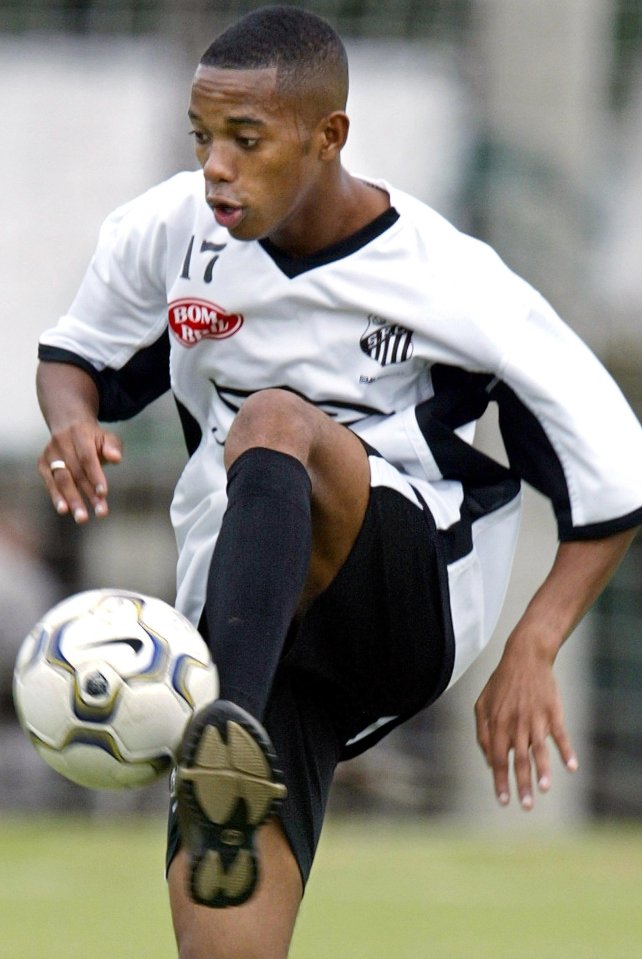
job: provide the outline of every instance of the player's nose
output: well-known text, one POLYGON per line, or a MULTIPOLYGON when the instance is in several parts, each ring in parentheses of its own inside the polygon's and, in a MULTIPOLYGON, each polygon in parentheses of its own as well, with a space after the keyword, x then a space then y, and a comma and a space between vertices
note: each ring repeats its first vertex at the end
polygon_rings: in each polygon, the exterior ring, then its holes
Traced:
POLYGON ((225 144, 212 144, 203 166, 204 175, 207 181, 213 183, 232 182, 234 178, 234 166, 231 151, 227 149, 225 144))

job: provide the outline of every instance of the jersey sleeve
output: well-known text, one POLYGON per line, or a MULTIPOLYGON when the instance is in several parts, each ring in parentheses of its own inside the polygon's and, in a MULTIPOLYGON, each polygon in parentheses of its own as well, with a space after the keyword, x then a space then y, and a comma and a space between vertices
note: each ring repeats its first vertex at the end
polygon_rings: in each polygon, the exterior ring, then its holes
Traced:
POLYGON ((75 298, 68 311, 53 328, 43 333, 39 345, 39 358, 45 362, 52 361, 76 364, 91 375, 99 390, 100 402, 99 417, 103 420, 125 419, 133 415, 169 388, 169 345, 167 330, 166 266, 167 254, 167 230, 162 214, 162 189, 157 187, 113 212, 102 225, 95 252, 75 298))
POLYGON ((77 366, 89 374, 97 387, 99 396, 98 420, 105 422, 121 421, 132 417, 170 389, 169 358, 169 338, 166 330, 156 342, 140 350, 118 371, 107 367, 99 370, 80 355, 67 350, 41 343, 38 352, 39 359, 43 362, 58 362, 77 366))
POLYGON ((498 402, 500 428, 511 468, 552 501, 561 540, 593 538, 617 532, 642 522, 642 427, 615 382, 597 358, 570 328, 563 323, 544 299, 535 294, 528 314, 518 327, 497 382, 489 396, 498 402))

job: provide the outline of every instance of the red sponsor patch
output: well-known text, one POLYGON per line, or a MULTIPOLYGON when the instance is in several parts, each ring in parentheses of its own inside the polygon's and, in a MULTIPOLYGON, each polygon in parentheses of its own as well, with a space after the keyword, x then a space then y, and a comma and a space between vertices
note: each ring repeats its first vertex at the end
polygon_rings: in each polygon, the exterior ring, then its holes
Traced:
POLYGON ((231 336, 239 330, 243 323, 243 316, 239 314, 230 314, 212 302, 192 298, 173 301, 169 304, 168 313, 169 326, 173 333, 182 345, 186 347, 194 346, 203 339, 223 339, 231 336))

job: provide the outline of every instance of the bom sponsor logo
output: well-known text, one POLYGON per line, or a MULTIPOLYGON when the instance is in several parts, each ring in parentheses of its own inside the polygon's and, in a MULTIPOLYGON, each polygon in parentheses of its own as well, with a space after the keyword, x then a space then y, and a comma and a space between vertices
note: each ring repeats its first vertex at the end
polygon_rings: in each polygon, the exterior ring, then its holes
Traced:
POLYGON ((182 345, 188 347, 195 345, 204 339, 223 339, 231 336, 239 330, 243 323, 243 315, 229 313, 212 302, 198 299, 180 299, 170 303, 168 316, 170 329, 182 345))

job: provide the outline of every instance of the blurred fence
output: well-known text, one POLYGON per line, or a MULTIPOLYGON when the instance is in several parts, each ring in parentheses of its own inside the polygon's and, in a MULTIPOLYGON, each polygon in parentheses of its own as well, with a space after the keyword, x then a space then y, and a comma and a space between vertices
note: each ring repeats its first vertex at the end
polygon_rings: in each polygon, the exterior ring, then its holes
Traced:
MULTIPOLYGON (((450 211, 460 226, 490 240, 509 263, 548 295, 612 369, 636 409, 642 416, 642 281, 642 202, 642 0, 540 0, 536 3, 495 0, 320 0, 301 5, 328 17, 347 38, 413 41, 413 50, 441 51, 441 62, 457 72, 466 91, 469 121, 467 152, 458 175, 457 202, 450 211)), ((10 696, 11 663, 21 636, 53 600, 80 589, 112 584, 145 590, 172 601, 175 555, 166 511, 184 456, 172 405, 165 403, 125 428, 128 456, 114 485, 111 520, 82 531, 54 515, 36 478, 33 457, 3 457, 0 467, 0 748, 6 761, 0 769, 0 805, 71 807, 110 803, 69 787, 44 769, 15 729, 10 696)), ((593 759, 583 781, 583 808, 598 816, 642 816, 642 544, 639 540, 596 609, 588 635, 586 717, 583 733, 593 759)), ((456 753, 460 728, 473 703, 467 691, 450 697, 397 733, 361 761, 343 768, 335 790, 335 807, 441 814, 457 806, 456 792, 478 788, 456 753)), ((127 35, 163 38, 189 73, 205 37, 259 3, 150 0, 0 0, 0 40, 61 33, 78 39, 127 35)), ((161 789, 112 805, 165 804, 161 789)), ((372 104, 377 129, 390 121, 390 105, 372 104)), ((404 85, 397 83, 392 97, 403 103, 404 85)), ((422 157, 407 151, 407 164, 422 164, 422 157)))
MULTIPOLYGON (((169 16, 177 16, 186 26, 196 18, 206 18, 224 24, 263 4, 249 0, 189 0, 178 5, 169 0, 4 0, 0 5, 0 29, 13 30, 53 29, 80 32, 132 32, 137 33, 162 32, 167 26, 169 16)), ((420 35, 459 37, 469 22, 474 0, 387 0, 386 4, 378 0, 313 0, 309 3, 291 3, 313 11, 331 20, 344 36, 404 37, 415 38, 420 35)))

